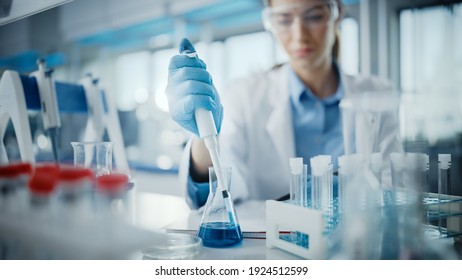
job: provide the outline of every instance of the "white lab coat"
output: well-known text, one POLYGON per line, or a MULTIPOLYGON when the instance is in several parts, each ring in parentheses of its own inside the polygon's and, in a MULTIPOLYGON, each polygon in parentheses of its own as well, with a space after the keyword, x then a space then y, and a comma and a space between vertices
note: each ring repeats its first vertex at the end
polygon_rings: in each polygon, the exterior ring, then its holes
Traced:
MULTIPOLYGON (((220 95, 224 109, 224 116, 219 141, 221 158, 224 165, 231 165, 233 169, 231 194, 234 200, 254 199, 259 200, 274 199, 289 193, 289 158, 295 156, 295 146, 291 107, 288 89, 288 64, 278 68, 235 82, 220 95)), ((378 127, 381 129, 362 129, 366 134, 374 131, 379 133, 379 142, 373 147, 368 147, 369 151, 361 152, 382 152, 386 154, 400 150, 400 142, 397 136, 399 129, 395 119, 376 116, 364 122, 378 127)), ((340 71, 345 96, 364 91, 392 89, 390 84, 375 77, 365 77, 345 75, 340 71)), ((186 146, 180 166, 180 184, 186 186, 189 167, 190 145, 190 140, 186 146)), ((372 135, 362 135, 361 139, 368 139, 372 135)), ((191 200, 187 196, 187 201, 191 206, 191 200)))

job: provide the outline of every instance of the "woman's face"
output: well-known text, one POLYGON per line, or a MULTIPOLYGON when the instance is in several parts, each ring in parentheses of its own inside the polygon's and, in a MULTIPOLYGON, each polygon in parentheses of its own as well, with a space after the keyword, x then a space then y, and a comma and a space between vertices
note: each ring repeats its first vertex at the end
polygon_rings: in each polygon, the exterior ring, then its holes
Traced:
POLYGON ((290 59, 291 64, 296 68, 302 67, 308 69, 313 69, 331 61, 332 50, 335 40, 335 30, 338 20, 338 9, 336 1, 320 0, 271 0, 270 6, 265 15, 268 24, 273 32, 279 39, 290 59))

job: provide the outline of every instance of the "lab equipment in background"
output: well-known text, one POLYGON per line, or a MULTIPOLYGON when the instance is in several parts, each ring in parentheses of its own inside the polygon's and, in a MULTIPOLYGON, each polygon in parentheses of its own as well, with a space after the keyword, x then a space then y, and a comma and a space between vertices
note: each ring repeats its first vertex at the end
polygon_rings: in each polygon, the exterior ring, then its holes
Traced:
POLYGON ((340 202, 342 206, 341 229, 341 250, 339 254, 339 258, 355 259, 380 259, 380 254, 381 234, 380 212, 379 201, 381 190, 376 187, 375 183, 370 177, 370 173, 368 161, 364 159, 364 156, 352 154, 344 156, 342 160, 342 168, 348 167, 348 170, 342 171, 344 176, 342 184, 342 201, 340 202))
POLYGON ((17 72, 6 70, 3 74, 0 81, 0 163, 5 164, 9 162, 3 142, 8 123, 11 120, 15 133, 22 161, 33 163, 35 162, 35 158, 33 150, 32 139, 30 131, 30 126, 28 117, 26 100, 24 91, 20 76, 17 72))
MULTIPOLYGON (((360 154, 364 156, 367 161, 375 160, 371 154, 382 153, 382 160, 388 163, 390 153, 400 153, 403 149, 400 139, 400 123, 399 119, 400 97, 398 92, 391 90, 372 91, 356 92, 343 97, 340 103, 344 149, 346 155, 353 154, 360 154)), ((380 173, 381 177, 371 176, 373 172, 367 167, 368 178, 378 183, 390 187, 391 183, 391 179, 389 165, 382 165, 382 171, 375 170, 375 173, 380 173)))
MULTIPOLYGON (((373 153, 380 152, 379 142, 384 136, 391 144, 394 140, 397 145, 391 147, 396 150, 386 151, 388 153, 401 151, 400 143, 396 142, 395 139, 389 137, 395 137, 395 132, 399 134, 399 122, 398 118, 399 102, 399 97, 398 93, 391 90, 385 90, 383 91, 372 91, 360 92, 348 95, 343 98, 340 103, 342 126, 345 154, 358 154, 369 155, 373 153)), ((384 154, 384 159, 388 160, 388 154, 384 154)))
POLYGON ((404 183, 400 184, 405 188, 398 190, 402 195, 399 211, 399 218, 398 225, 400 240, 400 259, 425 259, 429 255, 426 237, 424 235, 424 222, 423 218, 427 215, 423 207, 424 189, 422 173, 426 168, 426 155, 421 153, 406 153, 404 156, 404 171, 402 179, 404 183))
POLYGON ((96 190, 95 197, 97 214, 102 221, 109 220, 108 217, 118 219, 130 224, 134 224, 134 194, 133 194, 129 184, 129 176, 123 173, 113 173, 109 174, 105 174, 101 175, 96 178, 96 190))
MULTIPOLYGON (((46 110, 44 117, 44 127, 50 127, 53 133, 57 131, 59 119, 54 113, 50 112, 49 107, 56 108, 63 113, 89 113, 89 121, 88 138, 95 137, 94 141, 103 141, 96 138, 102 136, 106 128, 110 141, 114 142, 114 159, 119 171, 129 174, 129 168, 125 153, 123 140, 116 108, 110 96, 97 87, 95 80, 89 77, 81 82, 86 86, 52 81, 51 72, 44 69, 44 65, 42 62, 39 71, 34 72, 31 77, 21 75, 13 71, 5 71, 0 81, 0 138, 4 138, 9 119, 11 119, 18 144, 21 160, 26 162, 35 163, 36 159, 34 154, 28 114, 28 110, 46 110), (53 93, 57 94, 58 105, 54 104, 51 97, 53 93), (42 100, 42 95, 46 97, 46 101, 42 100), (86 95, 90 96, 87 101, 86 95), (53 105, 45 105, 49 103, 53 105)), ((0 162, 6 164, 9 160, 2 140, 0 147, 0 162)))
POLYGON ((214 167, 209 167, 209 183, 210 191, 204 210, 200 227, 197 235, 202 238, 203 245, 209 247, 215 247, 220 248, 224 247, 235 246, 241 243, 243 239, 243 237, 236 213, 233 204, 229 204, 227 197, 224 198, 222 190, 228 192, 229 194, 231 183, 232 171, 231 167, 223 167, 218 173, 214 167), (219 186, 220 183, 217 179, 217 174, 221 174, 223 179, 222 183, 221 190, 219 186))
POLYGON ((92 204, 91 187, 93 179, 93 172, 88 168, 68 166, 70 167, 61 167, 58 174, 58 178, 56 195, 58 202, 58 210, 60 214, 57 222, 59 226, 74 228, 78 230, 82 228, 77 227, 92 217, 92 204))
POLYGON ((99 141, 103 141, 104 133, 106 129, 110 141, 113 143, 114 156, 114 160, 117 167, 118 171, 129 174, 130 172, 125 152, 125 147, 120 125, 117 109, 110 95, 101 89, 98 85, 98 79, 95 79, 91 74, 87 74, 80 82, 84 89, 86 101, 88 109, 88 118, 83 139, 84 142, 99 141))
POLYGON ((32 73, 31 76, 35 77, 40 98, 42 119, 44 128, 48 135, 51 141, 52 149, 55 162, 59 162, 59 149, 58 145, 59 141, 59 130, 61 126, 55 84, 52 75, 53 69, 47 69, 44 58, 38 61, 38 70, 32 73))
MULTIPOLYGON (((167 244, 166 234, 155 231, 149 231, 131 226, 113 215, 106 215, 102 221, 93 209, 88 209, 88 184, 89 172, 80 168, 60 166, 53 164, 35 165, 34 174, 29 182, 29 191, 26 196, 27 208, 13 207, 14 211, 0 211, 0 250, 2 259, 113 259, 126 258, 138 250, 151 246, 158 246, 167 244)), ((16 202, 20 197, 14 196, 14 207, 21 204, 16 202)), ((123 175, 125 179, 124 184, 126 188, 127 175, 123 175)), ((117 189, 120 185, 110 184, 117 189)), ((9 205, 2 202, 2 206, 9 205)), ((21 177, 18 181, 24 181, 21 177)), ((15 183, 14 188, 19 187, 15 183)))
POLYGON ((110 174, 112 171, 112 164, 113 158, 112 154, 113 144, 112 142, 71 142, 74 152, 74 166, 85 168, 89 168, 94 171, 95 176, 100 176, 106 174, 110 174))
POLYGON ((87 74, 80 82, 84 88, 86 100, 88 108, 88 116, 87 123, 84 134, 83 141, 89 142, 90 141, 98 141, 102 139, 104 134, 105 127, 103 121, 104 110, 103 97, 99 88, 98 87, 98 79, 94 79, 91 74, 87 74))
MULTIPOLYGON (((432 207, 433 202, 429 202, 426 194, 428 173, 428 155, 421 153, 405 153, 391 155, 393 189, 384 193, 387 195, 384 201, 385 205, 384 209, 385 213, 393 213, 392 217, 385 220, 387 228, 396 228, 394 232, 384 231, 384 240, 392 240, 396 245, 395 249, 389 257, 395 259, 449 259, 454 258, 454 252, 446 248, 436 247, 433 239, 439 238, 433 235, 429 223, 424 222, 424 218, 428 216, 428 210, 424 207, 432 207)), ((437 207, 440 202, 436 199, 437 207)), ((428 217, 430 222, 434 218, 428 217)))
POLYGON ((9 162, 8 161, 8 159, 6 149, 3 142, 3 138, 1 142, 0 140, 0 164, 5 163, 9 162))

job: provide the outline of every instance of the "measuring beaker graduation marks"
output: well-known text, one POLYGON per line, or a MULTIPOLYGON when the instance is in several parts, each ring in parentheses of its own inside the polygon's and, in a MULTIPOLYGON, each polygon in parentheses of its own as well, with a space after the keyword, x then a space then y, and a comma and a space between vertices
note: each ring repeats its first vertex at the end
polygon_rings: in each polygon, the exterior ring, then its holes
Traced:
POLYGON ((229 189, 231 182, 231 177, 232 171, 231 167, 222 167, 221 170, 222 181, 223 185, 217 186, 221 183, 217 179, 217 173, 214 167, 209 167, 209 180, 210 192, 206 204, 198 234, 202 239, 204 246, 213 247, 226 247, 238 245, 242 242, 243 237, 237 218, 232 200, 229 194, 229 189), (226 197, 221 194, 226 192, 226 197))

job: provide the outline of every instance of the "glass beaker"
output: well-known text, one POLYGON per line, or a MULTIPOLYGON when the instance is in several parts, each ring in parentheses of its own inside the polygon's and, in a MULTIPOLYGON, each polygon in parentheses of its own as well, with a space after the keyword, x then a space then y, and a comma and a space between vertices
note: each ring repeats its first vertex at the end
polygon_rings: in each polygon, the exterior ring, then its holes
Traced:
POLYGON ((92 169, 95 175, 98 176, 106 174, 110 174, 112 170, 112 154, 113 142, 103 142, 97 141, 95 142, 71 142, 74 152, 74 166, 88 168, 92 169))
MULTIPOLYGON (((369 155, 373 153, 380 152, 379 140, 385 137, 390 137, 394 132, 392 128, 396 130, 399 134, 399 94, 392 90, 384 90, 382 91, 366 91, 353 93, 343 98, 340 103, 344 149, 346 155, 353 154, 358 154, 369 155)), ((389 152, 399 152, 399 150, 393 150, 389 152)), ((399 147, 392 147, 395 149, 401 148, 399 147)))
POLYGON ((220 248, 234 246, 239 244, 243 241, 243 236, 240 228, 232 199, 229 193, 232 171, 231 167, 225 167, 221 168, 221 172, 225 186, 219 186, 216 173, 214 167, 209 167, 209 182, 210 192, 205 207, 200 227, 198 232, 198 236, 201 237, 204 246, 220 248))

